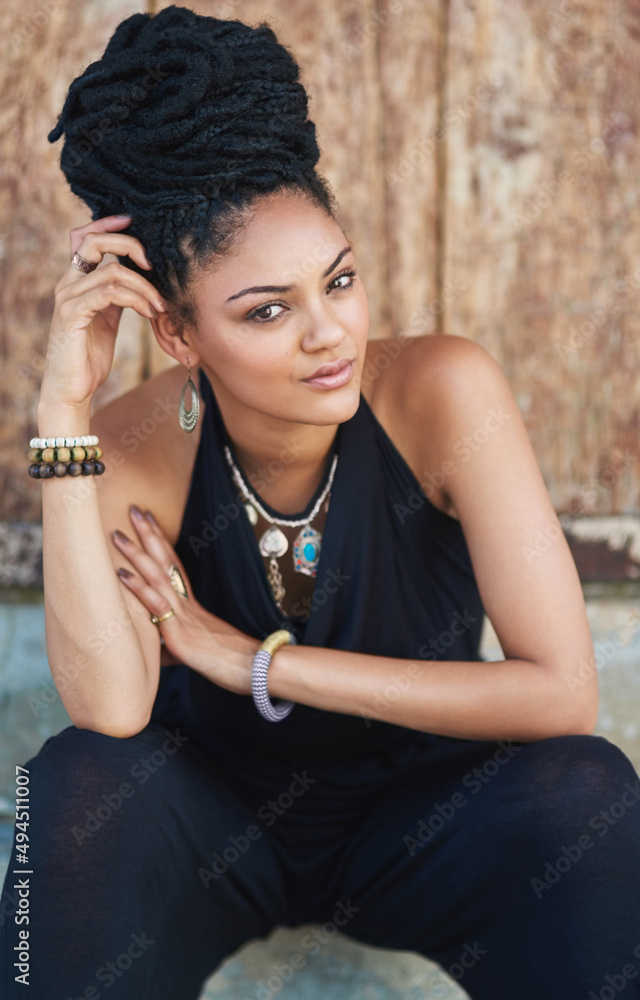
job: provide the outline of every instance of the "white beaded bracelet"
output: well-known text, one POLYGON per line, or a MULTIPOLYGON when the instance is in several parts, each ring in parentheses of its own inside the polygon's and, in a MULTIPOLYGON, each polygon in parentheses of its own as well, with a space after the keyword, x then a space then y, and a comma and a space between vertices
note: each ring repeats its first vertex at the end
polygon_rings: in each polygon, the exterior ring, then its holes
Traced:
POLYGON ((61 447, 96 446, 99 442, 98 435, 84 435, 73 437, 62 437, 40 438, 35 437, 30 440, 30 447, 38 449, 61 447))

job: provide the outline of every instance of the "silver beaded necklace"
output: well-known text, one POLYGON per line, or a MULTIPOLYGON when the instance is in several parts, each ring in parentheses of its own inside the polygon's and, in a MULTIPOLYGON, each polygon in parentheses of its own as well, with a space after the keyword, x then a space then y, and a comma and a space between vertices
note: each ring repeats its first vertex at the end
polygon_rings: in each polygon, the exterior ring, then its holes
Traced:
POLYGON ((271 526, 262 535, 259 540, 259 548, 262 555, 269 558, 269 568, 268 577, 276 604, 280 607, 286 593, 277 559, 284 555, 289 549, 289 542, 286 536, 276 525, 300 526, 301 530, 296 537, 293 546, 293 564, 296 571, 312 577, 316 577, 322 542, 322 534, 310 525, 330 491, 337 466, 338 454, 334 455, 327 483, 308 517, 303 519, 289 519, 273 517, 268 513, 249 489, 233 459, 228 445, 224 445, 224 451, 234 482, 241 494, 240 498, 252 526, 257 523, 259 513, 271 526))

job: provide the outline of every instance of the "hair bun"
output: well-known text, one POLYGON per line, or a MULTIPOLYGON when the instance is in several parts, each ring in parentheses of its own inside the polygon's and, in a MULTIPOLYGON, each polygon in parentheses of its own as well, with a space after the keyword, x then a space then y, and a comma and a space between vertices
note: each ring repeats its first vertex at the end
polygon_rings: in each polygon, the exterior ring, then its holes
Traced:
POLYGON ((136 13, 119 24, 99 61, 93 63, 71 84, 58 122, 47 138, 52 143, 66 133, 60 165, 73 191, 91 207, 95 218, 115 212, 160 209, 186 203, 188 192, 195 198, 224 196, 243 186, 255 189, 313 170, 320 156, 313 123, 307 119, 308 102, 296 61, 265 22, 255 28, 238 21, 223 21, 173 5, 155 15, 136 13))

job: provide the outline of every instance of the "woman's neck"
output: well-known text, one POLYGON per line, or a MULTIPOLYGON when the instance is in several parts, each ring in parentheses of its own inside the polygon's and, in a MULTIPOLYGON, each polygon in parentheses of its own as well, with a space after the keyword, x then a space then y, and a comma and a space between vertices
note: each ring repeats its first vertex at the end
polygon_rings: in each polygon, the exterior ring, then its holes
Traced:
POLYGON ((268 417, 243 405, 239 406, 237 401, 216 378, 214 388, 216 399, 237 463, 244 478, 264 501, 275 510, 285 514, 293 514, 305 509, 325 475, 328 458, 340 424, 324 425, 291 422, 268 417))

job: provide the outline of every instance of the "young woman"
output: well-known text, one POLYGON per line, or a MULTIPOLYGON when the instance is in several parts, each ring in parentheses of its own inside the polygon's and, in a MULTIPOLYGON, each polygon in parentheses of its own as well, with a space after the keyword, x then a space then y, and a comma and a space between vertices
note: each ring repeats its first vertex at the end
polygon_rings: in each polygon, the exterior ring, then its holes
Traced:
POLYGON ((50 739, 26 765, 30 779, 29 923, 16 922, 24 905, 11 868, 3 889, 4 996, 21 996, 26 974, 38 999, 103 996, 192 1000, 225 957, 276 927, 319 922, 364 943, 419 953, 438 962, 477 1000, 547 1000, 599 996, 623 975, 627 995, 640 996, 631 968, 640 960, 640 793, 637 773, 621 749, 593 733, 599 705, 593 649, 578 577, 507 380, 485 349, 455 336, 370 340, 366 292, 328 185, 315 169, 319 153, 296 63, 267 26, 217 20, 171 6, 154 17, 139 13, 119 24, 102 57, 73 82, 51 141, 66 133, 61 165, 73 191, 90 205, 93 221, 71 232, 72 262, 58 284, 37 418, 30 473, 42 482, 46 635, 51 672, 74 724, 50 739), (149 318, 159 345, 179 363, 90 415, 92 396, 109 375, 123 306, 149 318), (478 650, 484 611, 494 623, 506 660, 483 663, 478 650), (83 444, 45 439, 97 435, 83 444))

